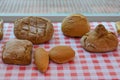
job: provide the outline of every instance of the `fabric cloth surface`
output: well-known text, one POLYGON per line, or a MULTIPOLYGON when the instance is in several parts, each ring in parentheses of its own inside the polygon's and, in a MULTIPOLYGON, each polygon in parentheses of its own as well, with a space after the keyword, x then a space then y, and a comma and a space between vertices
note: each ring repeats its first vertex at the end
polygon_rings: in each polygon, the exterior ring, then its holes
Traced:
MULTIPOLYGON (((48 69, 46 73, 44 73, 44 74, 38 71, 34 63, 34 59, 32 57, 32 62, 30 65, 22 66, 18 65, 4 64, 2 60, 2 48, 5 43, 9 40, 15 38, 13 30, 14 26, 14 24, 12 23, 4 23, 4 36, 3 38, 0 42, 0 80, 93 80, 104 79, 109 80, 113 79, 118 80, 120 79, 120 43, 119 44, 117 49, 111 52, 103 53, 92 53, 85 51, 82 47, 80 43, 80 38, 71 38, 63 35, 62 31, 61 30, 61 23, 53 23, 54 27, 54 33, 53 37, 50 41, 43 44, 37 45, 35 45, 34 44, 32 56, 34 53, 35 48, 40 47, 42 47, 48 51, 53 47, 59 45, 63 45, 70 46, 75 50, 76 54, 74 60, 64 64, 57 64, 51 61, 50 61, 48 69)), ((115 33, 116 33, 115 23, 113 22, 90 22, 91 27, 91 31, 92 30, 100 23, 104 25, 106 29, 115 33)), ((118 36, 119 42, 120 42, 120 37, 116 34, 118 36)))

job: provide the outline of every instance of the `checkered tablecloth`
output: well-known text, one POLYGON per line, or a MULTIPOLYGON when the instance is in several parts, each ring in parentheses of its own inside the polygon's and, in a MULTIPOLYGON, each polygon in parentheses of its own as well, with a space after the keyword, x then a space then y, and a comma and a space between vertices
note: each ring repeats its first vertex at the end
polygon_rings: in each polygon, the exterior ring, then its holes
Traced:
MULTIPOLYGON (((30 65, 24 66, 16 65, 12 65, 4 64, 2 61, 2 46, 9 40, 13 38, 15 38, 14 35, 13 30, 14 24, 12 23, 5 23, 4 26, 4 35, 3 40, 0 41, 0 80, 89 80, 87 79, 94 80, 103 79, 108 80, 115 79, 115 80, 119 79, 120 80, 120 42, 117 49, 117 50, 111 52, 103 53, 91 53, 84 50, 81 46, 80 42, 80 38, 70 38, 63 35, 61 31, 61 23, 53 23, 55 32, 54 33, 53 37, 49 42, 42 44, 38 45, 34 45, 33 50, 38 47, 42 47, 46 49, 46 50, 50 50, 53 47, 57 45, 65 45, 70 46, 75 50, 76 54, 74 60, 70 62, 63 64, 57 64, 51 61, 50 62, 47 72, 43 74, 37 70, 37 69, 34 63, 34 59, 32 57, 32 62, 30 65)), ((116 30, 114 22, 92 22, 90 23, 91 27, 91 30, 95 28, 95 26, 99 24, 100 23, 104 24, 107 29, 111 31, 116 33, 116 30)), ((119 35, 118 37, 119 41, 120 41, 119 35)), ((32 54, 34 54, 33 52, 32 54)))

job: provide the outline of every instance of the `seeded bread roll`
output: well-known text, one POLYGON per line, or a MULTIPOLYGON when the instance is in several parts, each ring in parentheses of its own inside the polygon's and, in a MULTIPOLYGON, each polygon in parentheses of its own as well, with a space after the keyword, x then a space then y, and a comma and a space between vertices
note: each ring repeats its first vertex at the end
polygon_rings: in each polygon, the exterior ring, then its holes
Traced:
POLYGON ((44 18, 38 17, 34 17, 30 16, 32 17, 27 17, 20 19, 16 20, 14 24, 15 24, 14 27, 14 32, 15 36, 19 39, 25 39, 30 41, 34 44, 38 44, 43 43, 48 41, 52 38, 54 30, 53 27, 52 23, 48 20, 44 18))
POLYGON ((0 19, 0 41, 3 37, 3 21, 4 20, 0 19))
POLYGON ((13 39, 11 40, 10 40, 4 45, 2 53, 2 59, 4 63, 9 64, 14 64, 23 65, 27 65, 31 63, 31 59, 32 47, 32 43, 30 41, 26 40, 23 40, 13 39))
POLYGON ((62 23, 62 31, 64 35, 71 37, 82 37, 85 33, 89 32, 90 28, 89 22, 88 22, 86 17, 80 14, 75 14, 71 15, 65 18, 64 19, 62 23))
POLYGON ((51 60, 57 63, 65 63, 70 61, 74 59, 75 55, 75 52, 71 47, 67 46, 55 46, 57 47, 53 47, 49 52, 49 56, 51 60))
POLYGON ((105 25, 99 24, 94 30, 85 34, 81 39, 81 44, 84 49, 91 52, 105 52, 112 51, 116 49, 118 45, 118 40, 116 35, 112 32, 106 30, 104 26, 105 25))

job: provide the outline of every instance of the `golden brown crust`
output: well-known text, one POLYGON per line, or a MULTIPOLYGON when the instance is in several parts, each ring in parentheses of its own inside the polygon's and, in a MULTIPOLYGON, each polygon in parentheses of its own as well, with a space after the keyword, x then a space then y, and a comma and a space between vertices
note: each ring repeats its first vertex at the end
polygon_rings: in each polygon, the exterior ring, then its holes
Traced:
POLYGON ((73 60, 73 59, 75 56, 75 52, 71 47, 67 46, 55 46, 57 47, 53 47, 49 52, 50 52, 49 55, 50 59, 55 62, 58 63, 65 63, 69 61, 73 60))
POLYGON ((34 56, 34 60, 36 65, 38 69, 39 70, 44 73, 45 72, 46 72, 48 67, 49 61, 49 56, 47 51, 46 51, 42 48, 37 48, 35 51, 34 56))
POLYGON ((0 19, 0 41, 3 37, 3 21, 4 20, 0 19))
POLYGON ((64 35, 72 37, 82 37, 85 33, 89 32, 90 28, 89 22, 88 22, 86 17, 80 14, 75 14, 71 15, 65 18, 64 19, 62 23, 62 31, 64 35))
POLYGON ((27 65, 31 63, 31 59, 32 47, 32 43, 30 41, 26 40, 23 40, 13 39, 9 41, 4 45, 2 53, 2 59, 4 63, 9 64, 14 64, 23 65, 27 65))
POLYGON ((14 28, 14 32, 15 36, 19 39, 26 39, 30 41, 34 44, 38 44, 43 43, 48 41, 52 38, 54 30, 53 27, 52 23, 48 20, 44 18, 38 17, 34 17, 30 16, 32 17, 27 17, 20 19, 16 20, 14 24, 15 24, 14 28))
POLYGON ((116 49, 118 45, 118 41, 117 37, 114 33, 110 32, 105 29, 104 25, 100 24, 95 28, 96 29, 92 31, 85 34, 81 39, 81 43, 84 49, 91 52, 106 52, 111 51, 116 49))
POLYGON ((120 21, 118 21, 114 24, 116 25, 117 33, 120 34, 120 21))

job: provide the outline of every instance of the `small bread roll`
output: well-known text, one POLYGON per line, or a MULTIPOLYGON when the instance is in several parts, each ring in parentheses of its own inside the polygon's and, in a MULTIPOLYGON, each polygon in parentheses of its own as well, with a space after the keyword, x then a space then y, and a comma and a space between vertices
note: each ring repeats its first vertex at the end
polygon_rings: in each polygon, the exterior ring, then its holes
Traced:
POLYGON ((55 62, 58 63, 65 63, 69 61, 73 60, 73 59, 75 56, 75 52, 71 47, 67 46, 57 46, 55 47, 54 47, 50 50, 49 55, 50 59, 55 62))
POLYGON ((35 65, 37 66, 38 70, 39 70, 44 73, 45 72, 46 72, 48 67, 49 61, 49 56, 47 51, 46 51, 42 48, 38 48, 35 50, 34 57, 35 65))
POLYGON ((112 32, 106 30, 104 26, 105 25, 100 24, 95 28, 96 29, 92 31, 85 34, 81 39, 81 44, 84 49, 91 52, 106 52, 111 51, 116 49, 118 45, 118 40, 116 35, 112 32))
POLYGON ((120 34, 120 21, 117 21, 115 24, 117 29, 117 33, 120 34))
POLYGON ((0 19, 0 41, 3 37, 3 21, 4 20, 0 19))
POLYGON ((89 22, 88 22, 86 17, 80 14, 75 14, 71 15, 65 18, 64 19, 62 23, 62 31, 64 35, 71 37, 82 37, 85 33, 89 32, 90 28, 89 22))

